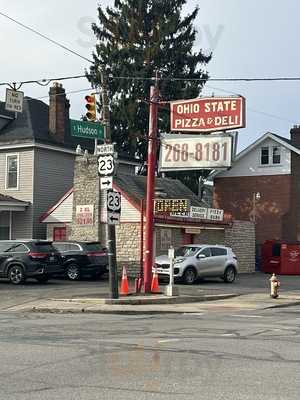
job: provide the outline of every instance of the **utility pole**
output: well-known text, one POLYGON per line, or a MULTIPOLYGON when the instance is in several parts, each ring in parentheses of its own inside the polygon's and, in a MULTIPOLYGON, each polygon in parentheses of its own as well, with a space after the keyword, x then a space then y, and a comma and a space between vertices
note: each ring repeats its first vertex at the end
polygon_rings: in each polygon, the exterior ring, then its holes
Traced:
MULTIPOLYGON (((110 297, 114 299, 119 298, 118 287, 118 278, 116 256, 116 239, 115 226, 107 223, 106 226, 106 238, 108 251, 109 273, 109 277, 110 297)), ((99 72, 100 72, 101 87, 100 88, 102 95, 103 120, 104 130, 104 139, 106 143, 111 143, 110 115, 108 96, 108 89, 107 78, 104 72, 100 68, 99 72)))
POLYGON ((144 287, 145 293, 151 293, 152 268, 153 266, 153 247, 154 225, 154 206, 155 184, 155 172, 157 157, 157 129, 158 107, 159 92, 157 75, 156 74, 155 85, 150 87, 150 99, 149 122, 148 145, 147 170, 147 191, 146 202, 145 247, 144 276, 144 287))

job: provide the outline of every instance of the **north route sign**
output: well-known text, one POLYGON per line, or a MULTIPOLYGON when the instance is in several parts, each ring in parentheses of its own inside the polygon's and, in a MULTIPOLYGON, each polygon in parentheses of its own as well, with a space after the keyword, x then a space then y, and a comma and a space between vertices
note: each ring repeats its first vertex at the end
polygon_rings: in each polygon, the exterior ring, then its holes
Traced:
POLYGON ((170 118, 171 124, 171 131, 192 132, 211 132, 231 130, 245 127, 245 97, 210 97, 208 98, 200 98, 185 100, 174 101, 170 103, 170 108, 171 114, 170 118))
POLYGON ((92 139, 103 139, 104 137, 104 128, 102 124, 94 122, 90 122, 77 120, 70 119, 70 126, 71 134, 72 136, 85 138, 92 139))

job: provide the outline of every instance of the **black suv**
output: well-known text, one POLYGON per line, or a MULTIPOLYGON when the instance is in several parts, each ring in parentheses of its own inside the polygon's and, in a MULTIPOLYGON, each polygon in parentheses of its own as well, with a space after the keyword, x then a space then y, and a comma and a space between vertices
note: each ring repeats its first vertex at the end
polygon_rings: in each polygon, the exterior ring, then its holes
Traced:
POLYGON ((27 278, 31 277, 40 282, 47 282, 49 278, 55 275, 63 274, 64 270, 61 261, 60 256, 56 249, 52 246, 52 242, 40 240, 0 240, 0 278, 8 278, 10 282, 17 285, 23 283, 27 278))
POLYGON ((98 242, 74 241, 57 241, 52 244, 60 253, 67 277, 71 280, 78 280, 84 276, 99 277, 108 271, 108 258, 106 249, 98 242))

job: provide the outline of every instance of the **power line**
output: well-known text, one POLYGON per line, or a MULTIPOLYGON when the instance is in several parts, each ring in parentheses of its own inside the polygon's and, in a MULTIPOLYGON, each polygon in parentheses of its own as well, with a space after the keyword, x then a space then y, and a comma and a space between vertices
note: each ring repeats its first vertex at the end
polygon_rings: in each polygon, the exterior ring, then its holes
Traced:
POLYGON ((0 16, 1 15, 9 20, 26 29, 34 33, 52 43, 58 46, 66 51, 71 53, 90 63, 94 62, 90 60, 84 56, 62 44, 56 41, 36 30, 22 23, 2 12, 0 12, 0 16))

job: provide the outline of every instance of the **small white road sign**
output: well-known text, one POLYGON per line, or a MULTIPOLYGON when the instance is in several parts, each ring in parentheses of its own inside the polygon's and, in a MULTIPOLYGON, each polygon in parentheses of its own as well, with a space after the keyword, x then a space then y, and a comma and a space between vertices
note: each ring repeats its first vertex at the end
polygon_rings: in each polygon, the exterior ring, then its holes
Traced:
POLYGON ((121 193, 114 191, 108 191, 107 194, 107 211, 110 212, 120 213, 121 211, 121 193))
POLYGON ((110 225, 115 225, 120 223, 121 203, 121 193, 111 190, 107 192, 107 223, 110 225))
POLYGON ((114 159, 113 155, 100 155, 98 158, 98 171, 99 175, 104 176, 111 175, 113 174, 115 165, 114 164, 114 159))
POLYGON ((107 177, 100 178, 100 189, 103 190, 109 190, 113 189, 113 177, 111 176, 105 176, 107 177))
POLYGON ((100 155, 109 155, 109 154, 113 155, 114 153, 114 144, 105 144, 101 145, 98 145, 97 148, 97 154, 100 155))
POLYGON ((8 111, 22 113, 23 109, 23 106, 24 92, 18 91, 11 89, 6 89, 6 94, 5 109, 8 111))
POLYGON ((107 215, 107 223, 110 225, 115 225, 120 224, 120 213, 113 213, 109 212, 107 215))

